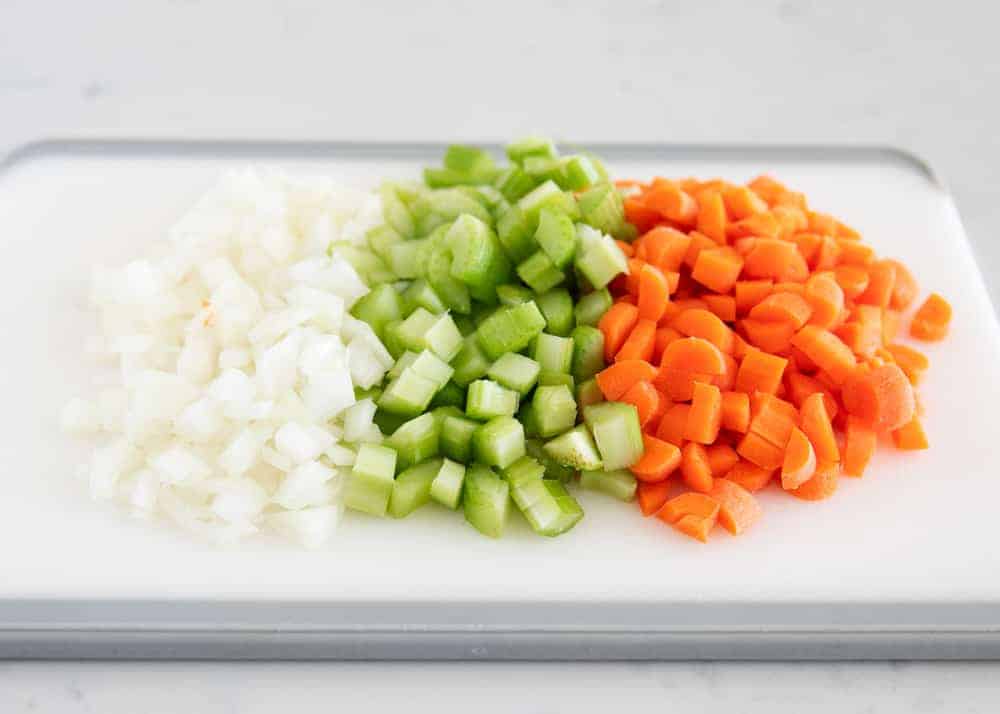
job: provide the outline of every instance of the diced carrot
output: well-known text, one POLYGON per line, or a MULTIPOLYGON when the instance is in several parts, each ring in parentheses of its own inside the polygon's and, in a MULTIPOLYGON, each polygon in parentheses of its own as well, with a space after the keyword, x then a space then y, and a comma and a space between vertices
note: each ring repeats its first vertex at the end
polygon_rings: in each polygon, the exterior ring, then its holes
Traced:
POLYGON ((836 491, 840 469, 840 465, 834 461, 830 463, 820 463, 817 467, 813 476, 797 488, 787 491, 797 498, 810 501, 816 501, 828 498, 836 491))
POLYGON ((684 516, 692 515, 704 518, 713 518, 717 516, 719 507, 718 501, 702 492, 688 491, 667 501, 657 513, 657 517, 668 523, 674 523, 684 516))
POLYGON ((795 244, 798 250, 808 265, 813 265, 821 244, 823 241, 823 236, 815 233, 805 232, 795 232, 786 239, 795 244))
POLYGON ((765 298, 773 292, 773 280, 752 280, 750 281, 737 281, 734 286, 734 296, 736 304, 736 311, 738 315, 748 314, 751 309, 765 298))
POLYGON ((808 227, 808 223, 806 215, 799 207, 792 205, 786 205, 776 204, 772 206, 771 212, 775 217, 779 225, 779 232, 778 237, 784 238, 788 238, 804 230, 808 227))
POLYGON ((885 347, 892 355, 896 364, 903 370, 912 385, 916 386, 920 381, 924 372, 929 368, 929 361, 927 357, 918 351, 905 345, 892 343, 885 347))
POLYGON ((952 307, 943 297, 936 293, 932 293, 917 310, 910 325, 910 334, 915 338, 928 341, 935 341, 943 339, 947 334, 952 315, 952 307))
POLYGON ((637 304, 640 319, 650 320, 654 323, 660 319, 669 300, 669 284, 665 275, 657 266, 646 263, 642 266, 639 272, 638 300, 637 304))
POLYGON ((870 280, 868 271, 864 268, 859 266, 848 264, 844 264, 837 266, 834 270, 834 276, 836 281, 841 288, 847 300, 853 300, 862 294, 867 290, 870 280))
POLYGON ((730 186, 722 193, 728 217, 735 221, 741 220, 757 213, 762 213, 768 210, 768 204, 748 187, 744 186, 730 186))
POLYGON ((635 297, 637 302, 639 288, 640 276, 643 265, 645 265, 645 260, 641 256, 627 259, 628 271, 625 277, 626 290, 631 296, 635 297))
POLYGON ((615 362, 635 360, 651 361, 654 352, 655 340, 655 335, 657 327, 655 322, 647 319, 639 319, 626 340, 614 357, 615 362))
POLYGON ((856 298, 861 303, 877 306, 883 308, 888 306, 893 294, 895 283, 895 268, 892 261, 886 260, 881 260, 875 262, 868 267, 869 281, 866 290, 856 298))
POLYGON ((787 359, 752 348, 747 353, 742 360, 736 377, 735 390, 751 394, 757 391, 774 394, 781 383, 783 373, 788 363, 787 359))
POLYGON ((604 345, 605 361, 611 362, 635 326, 639 318, 638 308, 627 303, 619 301, 612 305, 598 321, 598 327, 604 335, 604 345))
POLYGON ((619 240, 615 240, 615 243, 622 252, 627 258, 635 256, 635 249, 632 244, 619 240))
POLYGON ((669 344, 675 340, 684 337, 672 327, 658 327, 655 335, 653 355, 653 362, 658 364, 661 361, 663 353, 667 346, 669 344))
POLYGON ((693 490, 705 493, 711 489, 713 480, 711 468, 705 449, 702 445, 694 442, 688 442, 682 447, 681 474, 686 485, 693 490))
POLYGON ((649 516, 655 513, 661 509, 668 499, 671 487, 669 479, 657 482, 644 482, 640 481, 637 485, 637 499, 640 509, 644 516, 649 516))
POLYGON ((725 477, 725 479, 737 484, 752 493, 760 490, 766 486, 771 480, 774 473, 774 469, 765 469, 747 461, 741 460, 731 468, 725 477))
POLYGON ((644 451, 643 456, 629 468, 639 481, 649 482, 655 482, 664 480, 680 465, 682 460, 681 451, 676 445, 648 435, 643 434, 644 451))
POLYGON ((821 392, 814 392, 804 399, 800 408, 800 424, 803 432, 812 444, 818 459, 825 462, 840 461, 840 454, 831 419, 826 407, 825 394, 821 392))
POLYGON ((838 263, 840 251, 840 246, 836 239, 827 235, 823 235, 812 261, 810 263, 810 268, 814 271, 824 271, 833 269, 838 263))
POLYGON ((915 403, 912 385, 900 367, 894 364, 887 364, 865 373, 855 374, 844 382, 842 392, 843 404, 847 412, 868 424, 878 431, 899 429, 910 421, 915 415, 915 403))
POLYGON ((875 257, 874 250, 869 246, 852 239, 846 240, 842 238, 838 240, 840 248, 839 264, 847 266, 867 266, 873 262, 875 257))
POLYGON ((804 282, 809 274, 809 268, 804 258, 793 243, 779 239, 758 238, 750 252, 746 255, 743 269, 746 276, 750 278, 770 278, 777 281, 804 282))
POLYGON ((742 438, 736 448, 738 454, 749 462, 769 471, 774 471, 782 466, 784 452, 783 447, 778 447, 754 432, 748 432, 742 438))
MULTIPOLYGON (((723 354, 717 346, 707 339, 700 337, 688 337, 670 342, 664 351, 660 366, 662 370, 672 370, 690 373, 708 374, 713 376, 722 374, 726 368, 723 354)), ((706 313, 717 320, 711 313, 706 313)))
POLYGON ((713 378, 711 383, 723 391, 728 391, 732 389, 735 383, 738 367, 738 363, 735 358, 727 354, 723 355, 726 365, 724 373, 713 378))
POLYGON ((660 409, 661 395, 650 381, 638 381, 617 399, 619 401, 635 405, 638 415, 640 427, 644 428, 657 413, 660 409))
POLYGON ((734 249, 728 246, 701 250, 698 254, 691 273, 693 279, 717 293, 727 293, 731 291, 739 276, 744 264, 743 257, 734 249))
POLYGON ((713 478, 722 478, 733 468, 740 459, 734 448, 725 443, 715 443, 706 447, 706 452, 708 461, 713 478))
POLYGON ((887 262, 894 267, 895 279, 889 305, 894 310, 906 310, 916 298, 919 291, 919 287, 915 278, 910 270, 901 262, 894 260, 888 260, 887 262))
POLYGON ((743 392, 727 391, 722 393, 722 400, 721 409, 722 413, 721 422, 723 428, 740 433, 745 433, 749 429, 750 415, 750 402, 749 395, 743 392))
POLYGON ((798 420, 798 412, 794 405, 774 395, 761 392, 757 392, 751 396, 751 418, 749 432, 761 437, 783 450, 786 446, 793 430, 798 420))
POLYGON ((696 308, 684 310, 672 321, 671 326, 679 332, 693 338, 701 338, 711 343, 723 353, 731 354, 733 350, 733 332, 720 318, 707 309, 696 308))
POLYGON ((875 431, 861 420, 849 414, 846 420, 845 441, 842 459, 845 476, 861 477, 867 465, 874 453, 877 443, 877 436, 875 431))
POLYGON ((914 417, 911 421, 891 433, 894 443, 898 449, 905 450, 922 450, 927 449, 929 445, 922 425, 918 417, 914 417))
POLYGON ((796 489, 810 479, 815 474, 817 461, 815 451, 810 441, 802 430, 793 427, 785 452, 781 473, 781 484, 783 489, 788 490, 796 489))
POLYGON ((721 392, 715 385, 702 383, 695 383, 693 389, 693 396, 691 406, 685 426, 684 439, 706 445, 714 443, 718 435, 721 424, 721 392))
POLYGON ((812 309, 809 303, 801 296, 788 292, 774 292, 751 309, 749 315, 751 319, 766 322, 778 322, 790 324, 796 330, 802 327, 810 318, 812 314, 812 309))
POLYGON ((705 373, 687 371, 682 369, 660 368, 654 383, 670 400, 677 402, 690 401, 693 396, 695 383, 712 383, 718 376, 705 373))
POLYGON ((657 375, 657 369, 647 362, 640 360, 627 360, 614 363, 598 373, 595 378, 602 393, 607 400, 613 401, 618 399, 637 383, 641 381, 652 381, 657 375))
POLYGON ((679 447, 683 446, 684 440, 684 434, 691 406, 687 404, 675 404, 667 409, 658 426, 656 437, 661 440, 665 441, 679 447))
POLYGON ((854 370, 857 361, 850 349, 834 334, 829 331, 814 325, 805 325, 792 339, 792 344, 801 350, 823 370, 829 374, 834 379, 836 384, 842 384, 854 370))
POLYGON ((774 205, 787 190, 785 186, 769 175, 762 175, 755 178, 746 185, 769 205, 774 205))
POLYGON ((736 307, 735 298, 730 295, 715 295, 706 293, 701 298, 706 304, 711 312, 725 322, 731 322, 736 320, 736 307))
POLYGON ((851 318, 834 332, 854 354, 861 357, 870 358, 882 345, 883 330, 882 325, 882 309, 871 305, 856 305, 851 313, 851 318))
POLYGON ((758 502, 749 491, 735 481, 722 479, 718 479, 714 483, 709 495, 720 503, 718 522, 733 535, 739 535, 743 533, 759 520, 762 514, 762 510, 758 502))
POLYGON ((722 195, 717 191, 705 191, 698 196, 699 209, 696 222, 697 230, 719 244, 726 244, 726 237, 727 215, 722 195))
POLYGON ((823 272, 812 275, 805 284, 804 296, 812 308, 812 313, 809 319, 810 324, 827 329, 833 325, 844 308, 844 292, 831 272, 823 272))
POLYGON ((791 345, 791 339, 797 331, 793 324, 782 322, 766 322, 750 318, 740 321, 739 325, 748 342, 767 353, 787 353, 791 345))
POLYGON ((774 213, 768 212, 758 213, 727 225, 726 229, 727 237, 736 238, 749 236, 772 237, 778 237, 781 227, 774 213))
POLYGON ((646 248, 647 254, 647 260, 655 265, 665 272, 677 272, 683 263, 692 239, 686 234, 672 228, 660 226, 648 231, 640 240, 646 248))
POLYGON ((656 180, 650 190, 646 192, 646 207, 656 211, 663 217, 680 223, 693 225, 698 215, 698 207, 693 197, 681 189, 676 183, 656 180))
POLYGON ((881 322, 882 324, 882 341, 887 344, 893 341, 898 334, 902 318, 900 312, 890 308, 882 310, 881 322))
POLYGON ((635 226, 641 233, 653 228, 660 219, 660 214, 646 205, 644 198, 636 196, 631 196, 624 199, 624 209, 626 220, 635 226))
POLYGON ((690 243, 684 259, 684 264, 689 268, 693 268, 696 264, 702 250, 710 250, 718 248, 718 244, 708 236, 696 231, 692 231, 689 235, 690 239, 690 243))

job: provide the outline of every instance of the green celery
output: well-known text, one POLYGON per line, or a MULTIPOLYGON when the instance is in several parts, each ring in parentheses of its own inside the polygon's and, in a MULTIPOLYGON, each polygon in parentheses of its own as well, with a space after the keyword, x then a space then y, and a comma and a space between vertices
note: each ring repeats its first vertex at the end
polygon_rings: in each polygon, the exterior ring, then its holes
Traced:
POLYGON ((417 416, 426 410, 435 394, 441 386, 436 382, 409 369, 404 369, 400 375, 391 381, 379 398, 378 407, 384 411, 403 416, 417 416))
POLYGON ((506 281, 510 274, 510 265, 501 247, 499 240, 487 224, 470 215, 462 215, 455 221, 447 236, 448 245, 452 253, 451 275, 469 286, 471 292, 482 300, 479 296, 488 294, 495 302, 495 286, 506 281))
POLYGON ((476 430, 480 427, 480 423, 464 417, 452 416, 446 416, 441 422, 440 445, 442 453, 447 457, 459 462, 465 463, 471 460, 472 454, 472 441, 476 430))
POLYGON ((604 467, 592 436, 586 425, 581 424, 573 429, 545 443, 544 448, 546 453, 560 464, 581 470, 598 470, 604 467))
POLYGON ((424 278, 418 278, 410 283, 402 293, 403 308, 407 315, 420 306, 432 314, 439 314, 446 311, 447 307, 442 301, 440 297, 424 278))
POLYGON ((644 452, 644 445, 636 407, 630 404, 615 402, 604 402, 587 406, 583 411, 584 421, 592 432, 603 461, 603 469, 610 471, 629 467, 639 460, 644 452))
POLYGON ((403 471, 395 478, 388 506, 388 514, 395 518, 403 518, 430 501, 432 484, 441 467, 442 459, 434 458, 410 467, 403 471))
POLYGON ((537 382, 538 386, 557 386, 562 385, 568 387, 572 392, 575 388, 575 380, 572 375, 567 373, 548 370, 542 370, 539 374, 537 382))
POLYGON ((525 436, 522 424, 512 417, 500 416, 492 419, 478 428, 473 437, 473 450, 476 461, 503 469, 525 455, 525 436))
POLYGON ((561 190, 555 182, 550 180, 543 183, 517 201, 517 207, 521 209, 529 220, 537 220, 540 211, 546 207, 554 209, 565 214, 571 219, 579 218, 579 209, 575 200, 571 195, 561 190))
POLYGON ((536 361, 517 353, 508 353, 501 356, 490 368, 487 372, 488 377, 505 387, 515 391, 522 395, 527 394, 535 384, 541 367, 536 361))
POLYGON ((574 323, 574 311, 572 298, 568 290, 561 288, 557 288, 536 296, 535 300, 546 321, 546 332, 562 337, 570 336, 574 323))
POLYGON ((397 456, 397 469, 402 470, 439 454, 440 425, 432 413, 425 413, 404 423, 384 442, 386 446, 395 449, 397 456))
POLYGON ((456 407, 464 412, 466 391, 454 381, 449 381, 437 391, 430 404, 431 407, 446 406, 452 406, 456 407))
POLYGON ((576 392, 576 398, 579 408, 582 409, 592 404, 596 404, 604 401, 604 398, 596 379, 591 378, 578 385, 576 392))
POLYGON ((517 352, 525 348, 533 338, 540 334, 545 324, 544 318, 533 301, 514 306, 502 307, 481 323, 477 329, 476 336, 479 345, 488 359, 495 360, 507 352, 517 352))
POLYGON ((460 314, 468 314, 471 310, 471 297, 467 286, 452 276, 451 272, 453 262, 450 250, 445 246, 441 246, 433 251, 428 259, 426 275, 431 288, 439 295, 446 306, 460 314))
POLYGON ((574 352, 574 339, 566 337, 560 337, 543 332, 536 337, 532 357, 539 365, 541 370, 562 373, 570 373, 574 352))
POLYGON ((377 516, 384 516, 386 512, 393 488, 397 454, 392 448, 371 444, 362 444, 357 452, 356 459, 346 483, 343 499, 346 507, 377 516))
POLYGON ((577 224, 577 233, 580 240, 574 264, 595 289, 603 288, 617 275, 628 272, 627 259, 611 237, 585 224, 577 224))
POLYGON ((533 300, 534 298, 532 291, 520 285, 510 284, 498 285, 496 291, 498 299, 501 305, 508 306, 516 305, 533 300))
POLYGON ((637 481, 634 475, 628 470, 623 469, 612 471, 582 471, 580 478, 580 487, 601 492, 623 501, 630 501, 634 499, 637 488, 637 481))
POLYGON ((537 439, 526 439, 525 445, 527 455, 538 461, 545 469, 545 478, 558 480, 564 482, 570 481, 575 473, 574 468, 561 464, 554 459, 545 451, 543 442, 537 439))
POLYGON ((537 293, 543 293, 550 290, 565 281, 565 274, 559 270, 551 260, 543 251, 539 250, 520 263, 516 270, 518 276, 537 293))
POLYGON ((635 236, 635 229, 625 219, 623 201, 617 189, 609 183, 600 183, 585 191, 578 199, 580 212, 584 222, 603 232, 621 240, 632 240, 635 236))
POLYGON ((579 504, 566 490, 562 483, 558 481, 542 479, 528 479, 510 487, 510 494, 516 505, 528 522, 534 532, 549 537, 557 536, 569 530, 581 520, 584 514, 579 504))
POLYGON ((446 458, 443 459, 436 475, 431 483, 430 492, 430 497, 438 503, 453 510, 457 509, 461 501, 463 484, 465 479, 466 469, 465 465, 446 458))
POLYGON ((596 326, 603 315, 613 305, 613 300, 607 288, 601 288, 585 295, 578 300, 574 310, 576 324, 596 326))
POLYGON ((473 464, 466 471, 464 488, 463 505, 464 514, 467 522, 485 535, 496 538, 502 535, 507 516, 509 500, 509 484, 489 468, 481 464, 473 464))
POLYGON ((384 183, 380 189, 384 219, 386 223, 405 239, 414 236, 415 228, 413 218, 407 206, 400 197, 394 184, 384 183))
POLYGON ((553 141, 547 138, 535 136, 527 136, 509 143, 506 148, 507 156, 512 162, 521 163, 530 157, 557 158, 557 152, 553 141))
POLYGON ((474 419, 487 420, 500 416, 511 416, 516 413, 519 399, 518 392, 505 388, 490 380, 482 379, 473 382, 469 385, 466 397, 466 414, 474 419))
POLYGON ((572 429, 576 422, 577 407, 572 393, 568 387, 564 385, 558 386, 540 386, 536 389, 532 399, 531 408, 534 414, 534 424, 537 429, 537 435, 547 439, 572 429))
POLYGON ((403 302, 401 296, 392 285, 383 284, 375 287, 356 302, 351 311, 353 316, 369 324, 376 333, 381 335, 385 324, 402 318, 403 308, 403 302))
POLYGON ((366 234, 366 240, 371 250, 381 257, 388 264, 391 246, 404 240, 392 227, 386 224, 381 224, 369 230, 366 234))
POLYGON ((399 279, 414 279, 423 275, 426 270, 428 255, 427 250, 429 246, 425 238, 420 240, 409 240, 392 244, 388 250, 388 267, 399 279))
POLYGON ((576 381, 586 381, 604 368, 604 335, 598 328, 587 325, 582 325, 575 328, 572 333, 573 346, 572 365, 572 373, 576 381))
POLYGON ((465 387, 473 381, 483 377, 487 372, 491 364, 490 359, 480 345, 477 332, 465 337, 459 352, 451 363, 454 369, 453 381, 461 387, 465 387))
POLYGON ((577 239, 574 225, 571 219, 566 214, 548 207, 543 207, 538 213, 538 226, 535 233, 535 241, 558 269, 564 268, 572 259, 575 252, 577 239))
POLYGON ((539 247, 534 237, 537 221, 531 221, 519 207, 513 206, 503 214, 497 223, 498 238, 510 260, 516 263, 520 263, 534 253, 539 247))

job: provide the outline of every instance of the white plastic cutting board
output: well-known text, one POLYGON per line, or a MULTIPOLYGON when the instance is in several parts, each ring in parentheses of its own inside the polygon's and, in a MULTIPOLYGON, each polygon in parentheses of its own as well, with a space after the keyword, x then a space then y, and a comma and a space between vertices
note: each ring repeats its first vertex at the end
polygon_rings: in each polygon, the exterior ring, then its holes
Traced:
POLYGON ((251 164, 280 166, 291 172, 321 172, 349 182, 371 182, 381 176, 404 176, 435 160, 434 150, 291 146, 125 145, 52 144, 21 152, 0 171, 0 324, 4 329, 0 390, 5 402, 0 440, 0 601, 133 599, 357 602, 658 603, 1000 603, 1000 471, 996 454, 1000 438, 1000 335, 996 318, 950 197, 919 164, 893 152, 815 152, 673 149, 617 151, 609 161, 616 176, 695 175, 744 180, 766 171, 807 194, 813 206, 841 217, 861 231, 880 253, 905 259, 925 290, 941 291, 954 305, 952 335, 942 344, 925 346, 932 365, 921 391, 932 449, 921 454, 881 450, 863 480, 842 479, 834 499, 808 504, 773 491, 763 495, 765 518, 747 535, 735 539, 720 529, 706 546, 687 540, 655 519, 643 519, 636 508, 593 493, 580 493, 587 516, 570 534, 553 540, 535 537, 515 514, 503 538, 494 542, 475 533, 459 516, 430 506, 400 522, 348 514, 336 539, 327 549, 308 553, 268 539, 225 550, 206 546, 162 525, 152 527, 90 502, 74 473, 85 450, 59 433, 56 416, 67 397, 94 393, 82 346, 94 323, 84 304, 90 265, 121 262, 139 254, 225 169, 251 164))

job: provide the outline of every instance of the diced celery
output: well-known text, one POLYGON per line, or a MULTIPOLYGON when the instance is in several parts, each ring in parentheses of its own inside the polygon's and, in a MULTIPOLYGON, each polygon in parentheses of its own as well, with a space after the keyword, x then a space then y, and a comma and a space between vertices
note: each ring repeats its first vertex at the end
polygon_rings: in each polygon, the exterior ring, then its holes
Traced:
POLYGON ((530 479, 510 486, 510 493, 515 503, 528 522, 534 532, 549 537, 557 536, 571 529, 584 515, 579 503, 570 495, 559 481, 540 479, 530 479))
POLYGON ((347 480, 343 500, 346 507, 377 516, 384 516, 392 493, 397 459, 397 453, 390 447, 363 443, 358 450, 352 470, 347 480))
POLYGON ((494 185, 508 201, 516 201, 531 191, 537 185, 537 181, 521 168, 516 166, 511 166, 500 173, 495 180, 494 185))
POLYGON ((453 510, 457 509, 461 501, 463 484, 465 479, 466 465, 444 458, 431 484, 430 491, 430 497, 438 503, 453 510))
POLYGON ((594 441, 586 425, 581 425, 545 443, 544 448, 547 454, 560 464, 580 470, 598 470, 604 467, 594 441))
POLYGON ((592 378, 578 385, 576 392, 576 398, 579 408, 582 409, 590 405, 602 402, 604 398, 596 379, 592 378))
POLYGON ((511 284, 497 285, 496 292, 500 304, 506 306, 517 305, 534 299, 534 293, 528 289, 520 285, 511 284))
POLYGON ((446 362, 452 360, 461 348, 462 336, 449 314, 434 315, 423 308, 416 308, 397 329, 398 338, 406 348, 413 351, 431 350, 446 362))
POLYGON ((480 172, 494 167, 493 157, 486 151, 480 148, 461 144, 453 144, 448 147, 445 153, 443 163, 446 168, 466 173, 480 172))
POLYGON ((419 352, 426 348, 426 334, 436 322, 437 317, 425 309, 418 307, 407 317, 397 329, 398 337, 408 351, 419 352))
POLYGON ((453 405, 446 405, 444 406, 436 406, 431 412, 434 417, 437 421, 439 425, 439 429, 443 427, 444 420, 448 417, 466 418, 464 411, 453 405))
POLYGON ((403 302, 401 297, 394 287, 388 284, 383 284, 375 287, 356 302, 351 311, 352 315, 370 325, 377 334, 381 335, 385 324, 402 318, 403 310, 403 302))
POLYGON ((419 212, 414 210, 413 206, 426 192, 425 188, 419 181, 394 181, 390 183, 395 189, 397 195, 407 206, 414 217, 418 217, 419 212))
POLYGON ((557 158, 557 152, 554 144, 552 140, 547 138, 535 136, 529 136, 514 141, 508 144, 506 148, 507 155, 512 162, 519 163, 530 157, 557 158))
POLYGON ((634 236, 634 229, 625 219, 623 202, 620 194, 616 188, 609 183, 600 183, 585 191, 579 198, 579 208, 584 222, 603 232, 621 240, 631 240, 634 236))
POLYGON ((487 290, 493 291, 496 285, 506 281, 510 273, 510 265, 501 247, 499 240, 488 225, 481 220, 467 214, 458 217, 448 233, 447 240, 452 256, 451 275, 463 282, 475 291, 487 290))
POLYGON ((571 429, 576 424, 577 409, 573 394, 566 385, 557 386, 540 386, 536 389, 532 399, 531 408, 534 414, 534 424, 537 429, 537 435, 546 438, 555 436, 571 429))
POLYGON ((419 353, 407 350, 398 358, 392 368, 387 373, 387 377, 391 379, 399 377, 407 367, 409 367, 416 359, 419 353))
POLYGON ((572 391, 575 390, 575 381, 572 375, 567 373, 548 370, 542 370, 539 374, 537 386, 565 386, 572 391))
POLYGON ((463 337, 467 337, 475 332, 476 324, 469 315, 459 314, 453 314, 453 319, 463 337))
POLYGON ((385 324, 381 338, 385 347, 393 358, 397 359, 408 350, 401 339, 399 330, 402 324, 401 320, 399 321, 393 321, 385 324))
POLYGON ((390 413, 406 416, 417 416, 426 410, 435 394, 440 387, 436 382, 418 374, 409 369, 405 369, 399 376, 391 381, 379 399, 378 404, 379 408, 390 413))
MULTIPOLYGON (((477 185, 464 187, 468 194, 477 200, 485 207, 489 209, 493 209, 502 203, 507 201, 502 193, 492 185, 477 185)), ((497 215, 491 211, 491 215, 497 215)))
POLYGON ((428 245, 427 252, 428 256, 440 249, 447 248, 447 235, 454 221, 445 221, 433 227, 426 235, 424 239, 428 245))
POLYGON ((535 300, 546 321, 546 332, 562 337, 570 336, 574 323, 574 312, 572 299, 568 290, 560 287, 538 295, 535 300))
POLYGON ((485 352, 480 346, 477 332, 465 338, 458 354, 451 363, 455 371, 453 375, 453 381, 460 386, 464 387, 473 381, 483 377, 487 372, 491 364, 489 359, 485 352))
POLYGON ((451 272, 453 260, 450 250, 446 246, 441 246, 433 251, 427 262, 427 279, 430 285, 447 307, 459 313, 468 314, 471 310, 471 299, 468 287, 459 280, 452 276, 451 272))
POLYGON ((354 391, 355 401, 361 401, 367 398, 376 401, 381 396, 383 389, 377 385, 366 389, 355 386, 354 391))
POLYGON ((536 337, 532 358, 539 364, 542 371, 569 373, 571 369, 574 352, 574 342, 572 338, 560 337, 543 332, 536 337))
POLYGON ((380 408, 376 412, 373 421, 383 434, 387 436, 393 433, 410 418, 405 415, 396 414, 380 408))
POLYGON ((502 535, 507 516, 509 499, 509 484, 489 468, 480 464, 474 464, 467 469, 464 486, 463 507, 465 518, 471 525, 485 535, 496 538, 502 535))
POLYGON ((600 319, 613 303, 613 299, 606 287, 589 293, 578 300, 574 309, 576 325, 597 325, 600 319))
POLYGON ((567 482, 571 480, 575 472, 574 468, 563 465, 558 462, 554 459, 545 451, 543 442, 536 439, 526 439, 526 454, 538 461, 545 469, 545 478, 558 480, 563 482, 567 482))
POLYGON ((538 226, 534 236, 537 243, 557 268, 564 268, 572 259, 575 252, 577 239, 574 225, 571 219, 566 214, 545 206, 540 211, 538 217, 538 226))
POLYGON ((505 388, 490 380, 476 380, 469 385, 466 397, 466 414, 473 418, 481 420, 488 420, 498 416, 511 416, 516 413, 519 399, 517 392, 505 388))
POLYGON ((627 259, 611 237, 602 233, 581 222, 577 227, 577 233, 580 240, 574 264, 595 289, 603 288, 615 277, 619 274, 628 272, 627 259))
POLYGON ((580 478, 580 487, 601 492, 623 501, 630 501, 634 499, 637 488, 637 481, 634 475, 628 470, 623 469, 612 471, 582 471, 580 478))
POLYGON ((545 475, 546 471, 544 466, 537 460, 529 456, 523 456, 502 470, 502 476, 513 486, 523 483, 530 480, 541 480, 545 475))
POLYGON ((473 306, 472 316, 477 326, 481 324, 496 312, 499 308, 499 306, 494 304, 487 304, 476 302, 473 306))
POLYGON ((423 172, 424 180, 427 186, 434 189, 460 186, 470 182, 475 178, 468 173, 445 167, 426 167, 423 172))
POLYGON ((541 367, 536 361, 517 353, 508 353, 501 356, 490 368, 487 373, 488 377, 505 387, 515 391, 522 395, 527 394, 535 384, 541 367))
POLYGON ((366 234, 366 239, 370 249, 388 263, 391 246, 404 240, 392 227, 387 224, 381 224, 369 230, 366 234))
POLYGON ((463 417, 446 416, 441 424, 440 447, 443 454, 449 458, 464 463, 470 461, 472 454, 472 441, 476 430, 480 427, 480 423, 463 417))
POLYGON ((533 301, 514 306, 500 308, 492 315, 481 323, 477 329, 476 336, 479 344, 488 359, 495 360, 506 352, 517 352, 525 348, 534 337, 540 334, 545 324, 544 318, 533 301))
POLYGON ((476 461, 503 469, 525 455, 525 438, 523 426, 518 420, 511 417, 496 417, 479 427, 473 435, 473 447, 474 457, 476 461))
POLYGON ((333 250, 335 246, 339 256, 347 260, 368 285, 379 284, 374 278, 389 274, 389 282, 395 277, 389 273, 388 267, 377 254, 365 247, 359 247, 354 245, 341 243, 335 244, 331 243, 330 249, 333 250))
POLYGON ((405 422, 385 441, 385 445, 396 450, 397 458, 397 469, 401 470, 439 454, 440 425, 431 413, 425 413, 420 416, 405 422))
POLYGON ((388 506, 388 514, 395 518, 403 518, 430 501, 432 484, 441 467, 442 459, 436 458, 419 463, 404 470, 397 476, 393 484, 390 500, 388 506))
POLYGON ((581 154, 566 158, 562 168, 560 185, 563 189, 576 191, 584 189, 601 181, 603 176, 589 156, 581 154))
POLYGON ((516 272, 519 277, 536 292, 543 293, 557 286, 565 280, 565 274, 559 270, 543 251, 539 250, 523 261, 517 267, 516 272))
POLYGON ((420 240, 409 240, 392 244, 388 250, 388 267, 399 279, 412 279, 422 276, 426 270, 427 260, 427 250, 429 245, 424 238, 420 240))
POLYGON ((403 304, 403 312, 407 315, 420 306, 433 314, 439 314, 446 311, 447 307, 442 301, 440 297, 423 277, 414 280, 406 287, 401 296, 403 304))
POLYGON ((428 196, 428 202, 432 214, 445 221, 455 220, 464 214, 475 217, 483 221, 492 222, 492 217, 489 211, 477 200, 458 188, 448 188, 432 191, 428 196))
POLYGON ((555 182, 547 180, 517 201, 517 207, 521 209, 529 220, 536 220, 541 210, 547 207, 554 209, 567 215, 572 219, 579 218, 579 209, 575 200, 571 195, 563 191, 555 182))
POLYGON ((589 379, 604 368, 604 335, 598 328, 587 325, 582 325, 575 328, 572 333, 573 346, 572 365, 572 373, 576 381, 584 381, 589 379))
POLYGON ((466 391, 452 380, 441 387, 432 399, 430 406, 434 407, 445 406, 453 406, 464 412, 465 400, 466 391))
POLYGON ((532 438, 539 436, 539 431, 536 420, 536 414, 532 406, 532 402, 526 401, 521 406, 517 415, 517 418, 523 425, 526 437, 532 438))
POLYGON ((386 182, 380 189, 384 220, 389 225, 398 233, 405 238, 413 236, 415 228, 413 218, 407 206, 400 197, 395 186, 386 182))
POLYGON ((455 370, 446 362, 429 350, 423 350, 412 362, 407 368, 419 375, 434 382, 438 389, 442 388, 451 378, 455 370))
POLYGON ((631 466, 641 458, 644 452, 644 446, 636 407, 630 404, 615 402, 604 402, 587 406, 583 411, 584 420, 592 432, 600 452, 605 470, 611 471, 631 466))
POLYGON ((513 206, 500 218, 497 224, 498 237, 508 257, 515 263, 519 263, 531 256, 539 247, 534 237, 536 222, 529 219, 519 207, 513 206))

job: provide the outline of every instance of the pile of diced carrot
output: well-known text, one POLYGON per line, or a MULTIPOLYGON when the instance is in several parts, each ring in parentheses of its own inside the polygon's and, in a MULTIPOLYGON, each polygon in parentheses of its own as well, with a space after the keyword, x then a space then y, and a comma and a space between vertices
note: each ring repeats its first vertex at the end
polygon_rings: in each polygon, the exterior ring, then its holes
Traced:
MULTIPOLYGON (((889 433, 898 449, 925 449, 927 444, 914 391, 929 363, 922 353, 896 341, 904 315, 917 299, 918 285, 909 270, 896 260, 878 258, 857 232, 831 216, 809 209, 805 196, 764 175, 743 186, 719 181, 653 179, 650 183, 622 182, 627 217, 641 235, 634 243, 619 243, 629 260, 629 272, 611 285, 615 302, 600 321, 609 366, 596 376, 604 398, 635 405, 644 431, 645 454, 631 469, 640 482, 637 499, 644 515, 654 514, 684 533, 704 541, 717 522, 736 535, 759 519, 762 510, 753 494, 774 481, 788 493, 805 500, 821 500, 833 495, 840 475, 861 477, 875 449, 879 433, 889 433), (678 469, 686 491, 676 496, 669 477, 678 469)), ((937 341, 946 335, 952 309, 940 295, 931 294, 910 320, 911 337, 937 341)))

